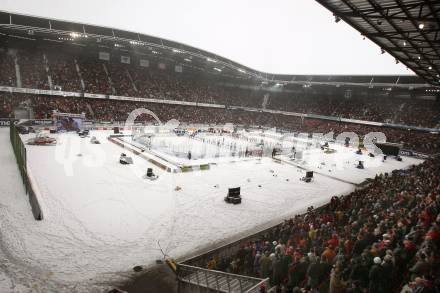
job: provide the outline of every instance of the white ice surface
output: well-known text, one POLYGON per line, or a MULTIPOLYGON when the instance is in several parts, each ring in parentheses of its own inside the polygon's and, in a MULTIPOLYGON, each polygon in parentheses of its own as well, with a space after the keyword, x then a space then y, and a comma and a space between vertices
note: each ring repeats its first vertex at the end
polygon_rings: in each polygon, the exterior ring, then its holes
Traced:
MULTIPOLYGON (((247 142, 240 140, 226 137, 226 143, 231 142, 236 143, 237 147, 236 149, 229 148, 229 144, 218 146, 214 143, 214 138, 207 139, 204 143, 201 138, 195 138, 172 136, 168 136, 156 137, 150 148, 141 142, 134 140, 129 136, 119 138, 126 143, 128 143, 141 149, 147 150, 147 155, 151 158, 150 154, 158 158, 162 158, 174 168, 177 166, 190 166, 215 163, 224 163, 250 160, 244 156, 247 144, 250 150, 255 147, 247 142), (192 158, 188 160, 188 154, 191 150, 192 158), (179 154, 177 155, 173 154, 173 150, 179 154)), ((214 137, 220 141, 224 138, 221 136, 214 137)), ((162 164, 167 165, 167 163, 162 164)))
MULTIPOLYGON (((302 212, 310 205, 318 206, 333 196, 350 192, 354 186, 325 176, 315 175, 315 182, 308 184, 299 180, 305 172, 291 165, 274 163, 271 159, 263 159, 261 163, 254 161, 215 165, 208 171, 172 174, 164 172, 142 159, 134 157, 134 165, 121 165, 118 161, 122 149, 105 138, 108 132, 92 132, 101 141, 102 145, 91 145, 88 138, 80 138, 75 134, 63 134, 58 136, 59 145, 55 146, 27 146, 29 165, 41 191, 45 218, 39 222, 34 220, 19 175, 9 141, 9 130, 0 128, 0 158, 3 174, 0 178, 0 288, 1 292, 40 292, 101 292, 116 279, 125 279, 134 265, 148 265, 163 257, 158 246, 158 241, 166 253, 177 259, 195 251, 274 224, 292 215, 302 212), (241 205, 227 205, 223 200, 228 188, 241 186, 243 201, 241 205), (157 181, 147 181, 141 178, 147 167, 152 167, 159 176, 157 181)), ((340 172, 339 176, 352 177, 354 167, 340 172)), ((370 169, 358 176, 375 176, 370 169)), ((404 160, 398 167, 404 167, 413 161, 404 160)), ((379 166, 377 172, 383 171, 379 166)))

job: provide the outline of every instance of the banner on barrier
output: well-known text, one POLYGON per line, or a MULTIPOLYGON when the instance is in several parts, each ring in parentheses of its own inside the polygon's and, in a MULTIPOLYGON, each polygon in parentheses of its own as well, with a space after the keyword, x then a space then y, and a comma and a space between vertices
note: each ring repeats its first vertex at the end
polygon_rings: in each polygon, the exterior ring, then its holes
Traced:
POLYGON ((426 154, 410 150, 405 149, 401 149, 399 152, 399 155, 411 157, 415 157, 419 159, 428 159, 432 157, 431 155, 426 154))
POLYGON ((9 127, 11 124, 12 121, 15 125, 18 121, 17 119, 4 118, 0 118, 0 127, 9 127))
POLYGON ((30 94, 41 95, 62 96, 72 96, 79 97, 83 96, 82 93, 74 92, 69 92, 57 90, 43 90, 39 89, 23 88, 12 87, 0 86, 0 92, 19 93, 30 94))
POLYGON ((341 118, 332 116, 327 116, 315 114, 307 114, 306 118, 313 118, 325 120, 336 121, 341 121, 341 118))
POLYGON ((345 122, 359 124, 369 125, 376 126, 382 126, 383 124, 383 123, 371 121, 359 120, 354 119, 340 118, 341 123, 342 122, 345 122))
MULTIPOLYGON (((26 120, 24 125, 29 126, 35 126, 48 125, 52 125, 53 123, 53 121, 49 119, 41 119, 36 120, 26 120)), ((0 127, 8 127, 11 125, 11 121, 15 124, 16 124, 20 121, 19 119, 1 118, 0 119, 0 127)))

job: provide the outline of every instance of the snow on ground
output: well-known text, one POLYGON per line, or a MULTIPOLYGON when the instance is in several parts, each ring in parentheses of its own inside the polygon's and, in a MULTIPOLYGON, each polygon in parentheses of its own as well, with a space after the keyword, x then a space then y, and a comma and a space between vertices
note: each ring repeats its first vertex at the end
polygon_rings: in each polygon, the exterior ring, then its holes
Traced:
POLYGON ((423 161, 415 158, 403 157, 403 161, 398 161, 393 157, 389 157, 383 162, 383 155, 378 155, 374 157, 369 157, 368 152, 364 150, 362 155, 356 153, 356 149, 331 142, 329 146, 337 152, 333 153, 324 153, 320 148, 316 148, 303 151, 303 155, 301 160, 293 160, 287 156, 279 156, 282 160, 315 172, 351 183, 358 184, 362 182, 367 178, 372 178, 379 173, 391 172, 393 170, 405 168, 409 165, 418 164, 423 161), (356 168, 360 161, 364 161, 365 170, 356 168))
POLYGON ((337 179, 356 184, 362 183, 367 178, 373 178, 376 174, 388 172, 422 162, 420 159, 407 157, 403 157, 403 161, 397 161, 395 157, 389 157, 384 161, 382 155, 375 152, 382 152, 371 145, 367 150, 362 150, 362 154, 357 154, 358 147, 346 147, 340 143, 329 142, 329 148, 336 151, 333 153, 326 153, 319 147, 327 140, 323 139, 309 139, 307 134, 300 134, 297 138, 288 134, 284 135, 270 131, 256 131, 244 134, 247 138, 262 140, 270 146, 281 145, 284 150, 289 150, 295 145, 296 151, 302 153, 301 159, 292 159, 292 154, 283 152, 283 155, 277 156, 284 162, 294 165, 337 179), (365 169, 360 169, 356 168, 360 160, 364 162, 365 169), (369 153, 376 153, 376 156, 370 158, 369 153))
MULTIPOLYGON (((26 292, 23 288, 33 292, 101 292, 116 279, 126 278, 134 265, 149 265, 162 257, 158 243, 168 255, 178 258, 197 250, 274 224, 294 214, 304 212, 309 205, 319 206, 333 196, 353 191, 354 185, 316 174, 314 182, 309 184, 299 180, 306 173, 302 170, 289 164, 276 163, 270 159, 212 165, 210 170, 185 173, 168 173, 135 156, 133 165, 121 165, 118 161, 122 149, 105 138, 110 132, 91 132, 101 141, 101 145, 91 145, 88 138, 81 138, 72 133, 58 135, 58 146, 27 146, 28 164, 36 180, 41 193, 45 219, 39 222, 34 221, 28 201, 23 189, 10 145, 8 129, 0 129, 0 161, 5 175, 0 177, 0 228, 0 289, 12 287, 8 292, 26 292), (243 199, 242 205, 227 205, 223 200, 228 188, 240 186, 243 199), (149 166, 160 176, 157 181, 148 181, 141 178, 149 166)), ((355 176, 365 178, 383 170, 380 166, 355 176)), ((339 176, 351 177, 355 168, 340 170, 339 176)), ((404 160, 400 165, 392 164, 385 168, 403 167, 414 161, 404 160)))

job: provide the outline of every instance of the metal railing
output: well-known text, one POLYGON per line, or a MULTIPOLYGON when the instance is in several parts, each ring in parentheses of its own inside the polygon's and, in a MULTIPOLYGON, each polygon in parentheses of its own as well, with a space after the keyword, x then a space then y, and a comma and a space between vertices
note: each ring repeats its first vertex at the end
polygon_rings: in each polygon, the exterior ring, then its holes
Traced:
POLYGON ((228 273, 181 264, 177 264, 177 277, 180 289, 182 282, 188 284, 206 288, 212 291, 230 293, 234 292, 241 293, 254 293, 259 292, 260 286, 264 284, 268 286, 269 279, 263 279, 228 273))

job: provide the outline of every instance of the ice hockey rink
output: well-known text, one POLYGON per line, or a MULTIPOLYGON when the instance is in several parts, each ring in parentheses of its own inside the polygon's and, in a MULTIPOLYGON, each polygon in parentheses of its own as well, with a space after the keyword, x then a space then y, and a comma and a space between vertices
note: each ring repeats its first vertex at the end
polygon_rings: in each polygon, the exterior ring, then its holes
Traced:
POLYGON ((380 173, 388 172, 422 162, 416 159, 404 157, 402 162, 391 159, 384 162, 380 159, 354 154, 354 149, 334 145, 335 153, 325 154, 317 147, 304 153, 302 162, 292 162, 287 155, 275 161, 270 158, 212 164, 209 170, 184 173, 172 173, 164 171, 143 159, 127 152, 135 160, 133 165, 119 165, 119 157, 123 149, 107 140, 108 131, 93 131, 89 134, 98 138, 102 144, 90 144, 90 138, 81 138, 75 133, 58 134, 58 146, 27 146, 28 167, 36 182, 44 215, 43 221, 34 221, 9 141, 9 129, 0 128, 0 160, 4 176, 0 176, 0 260, 0 292, 55 292, 101 292, 111 281, 127 278, 135 265, 147 266, 164 257, 161 251, 178 259, 194 252, 236 239, 271 226, 293 215, 304 212, 310 205, 317 206, 326 202, 333 196, 351 192, 357 184, 380 173), (229 187, 241 187, 242 205, 229 205, 223 201, 229 187), (142 178, 147 168, 152 168, 159 178, 153 182, 142 178), (308 183, 299 180, 305 175, 305 169, 315 171, 314 182, 308 183), (362 170, 354 168, 361 157, 367 167, 362 170))

